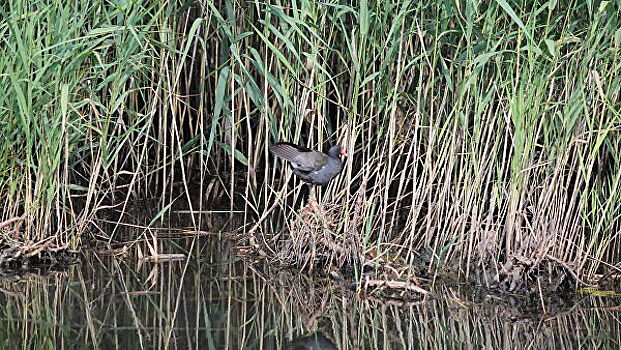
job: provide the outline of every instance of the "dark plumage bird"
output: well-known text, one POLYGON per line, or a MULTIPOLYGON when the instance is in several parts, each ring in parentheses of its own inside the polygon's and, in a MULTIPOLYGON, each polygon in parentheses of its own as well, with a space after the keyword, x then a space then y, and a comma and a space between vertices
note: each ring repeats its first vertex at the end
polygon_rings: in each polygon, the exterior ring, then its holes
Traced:
POLYGON ((344 148, 338 145, 332 146, 327 154, 300 146, 287 142, 279 142, 274 144, 270 147, 270 151, 279 157, 289 161, 294 173, 304 181, 310 185, 325 185, 343 170, 343 163, 340 158, 341 155, 347 155, 344 148))
POLYGON ((332 341, 322 334, 320 333, 316 333, 303 337, 297 338, 291 342, 287 348, 289 350, 336 350, 337 348, 332 341))

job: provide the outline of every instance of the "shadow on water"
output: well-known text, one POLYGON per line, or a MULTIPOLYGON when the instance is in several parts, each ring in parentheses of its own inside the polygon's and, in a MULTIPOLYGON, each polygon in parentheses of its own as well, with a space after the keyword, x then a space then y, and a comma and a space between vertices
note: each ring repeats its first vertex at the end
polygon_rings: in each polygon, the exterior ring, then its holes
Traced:
POLYGON ((418 302, 406 303, 356 296, 346 285, 325 279, 312 279, 293 270, 270 271, 267 267, 251 266, 237 258, 229 242, 217 236, 195 237, 160 240, 160 249, 165 252, 185 254, 190 259, 139 263, 136 257, 118 257, 100 252, 84 254, 80 262, 62 271, 24 271, 18 274, 0 275, 0 348, 47 349, 110 348, 125 349, 374 349, 526 348, 537 349, 619 348, 621 344, 618 298, 576 297, 573 301, 542 313, 525 313, 520 303, 487 295, 482 296, 471 289, 448 285, 435 288, 437 295, 418 302))

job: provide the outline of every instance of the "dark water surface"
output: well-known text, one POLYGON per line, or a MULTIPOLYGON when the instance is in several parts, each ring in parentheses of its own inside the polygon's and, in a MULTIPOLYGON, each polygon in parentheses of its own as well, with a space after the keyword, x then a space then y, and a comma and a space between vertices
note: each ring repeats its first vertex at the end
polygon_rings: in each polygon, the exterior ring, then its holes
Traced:
POLYGON ((434 290, 437 295, 419 302, 406 303, 357 296, 342 284, 325 279, 311 279, 294 271, 267 272, 263 269, 249 266, 235 256, 229 242, 214 236, 159 241, 159 252, 191 255, 188 260, 139 263, 138 250, 148 256, 147 243, 131 247, 136 251, 128 257, 115 257, 100 253, 89 253, 77 264, 57 272, 24 272, 18 275, 0 274, 0 349, 346 349, 621 349, 620 298, 614 297, 578 296, 564 305, 547 306, 547 314, 525 310, 519 296, 512 298, 482 296, 458 287, 439 287, 434 290))

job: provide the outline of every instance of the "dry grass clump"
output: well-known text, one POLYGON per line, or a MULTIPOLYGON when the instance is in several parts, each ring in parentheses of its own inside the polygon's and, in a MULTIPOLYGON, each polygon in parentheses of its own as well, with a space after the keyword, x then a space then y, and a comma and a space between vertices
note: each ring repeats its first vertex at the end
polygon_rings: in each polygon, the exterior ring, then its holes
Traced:
POLYGON ((10 219, 0 222, 0 268, 11 267, 19 267, 24 264, 42 264, 53 265, 57 262, 65 260, 66 254, 55 255, 57 252, 66 250, 69 244, 59 244, 56 236, 52 236, 38 241, 33 241, 23 234, 22 222, 23 218, 19 217, 15 217, 10 219))
POLYGON ((341 268, 347 266, 352 266, 360 262, 362 243, 359 231, 354 228, 346 229, 343 225, 343 212, 341 206, 334 202, 318 202, 315 196, 311 193, 307 203, 294 218, 289 228, 289 235, 284 241, 282 248, 278 249, 278 259, 286 263, 298 266, 302 269, 312 270, 320 266, 335 266, 341 268))
POLYGON ((389 245, 380 251, 374 244, 368 244, 369 240, 374 238, 372 232, 365 234, 365 225, 369 223, 367 214, 370 210, 373 202, 367 195, 367 181, 363 180, 359 189, 352 196, 353 200, 350 206, 341 206, 333 198, 319 202, 312 192, 306 204, 296 212, 290 224, 284 232, 270 240, 264 240, 264 245, 260 252, 287 265, 293 265, 302 270, 313 271, 319 270, 343 277, 352 283, 348 286, 353 290, 357 290, 366 295, 372 294, 402 300, 416 299, 429 292, 420 287, 420 280, 417 276, 420 272, 424 274, 429 261, 423 261, 420 254, 407 260, 402 253, 404 247, 396 245, 389 245), (335 266, 339 271, 333 270, 335 266))

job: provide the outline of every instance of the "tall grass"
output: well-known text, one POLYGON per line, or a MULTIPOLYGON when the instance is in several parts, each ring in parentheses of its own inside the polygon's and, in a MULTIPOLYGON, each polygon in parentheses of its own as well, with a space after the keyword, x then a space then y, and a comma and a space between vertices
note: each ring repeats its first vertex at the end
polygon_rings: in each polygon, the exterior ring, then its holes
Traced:
MULTIPOLYGON (((420 252, 429 252, 433 263, 458 265, 466 275, 475 266, 493 267, 487 283, 496 284, 508 280, 507 289, 517 289, 532 276, 554 266, 571 274, 593 276, 603 261, 614 262, 618 260, 619 200, 619 60, 618 4, 604 3, 593 6, 579 2, 549 2, 533 7, 500 1, 476 8, 469 3, 363 2, 356 7, 307 2, 289 7, 285 3, 255 4, 262 26, 241 34, 240 50, 248 52, 246 65, 256 66, 257 86, 263 80, 264 96, 274 96, 278 109, 256 111, 257 117, 247 116, 248 108, 232 114, 233 125, 255 120, 247 152, 256 152, 256 144, 262 145, 260 157, 249 156, 250 169, 275 162, 268 157, 265 146, 274 140, 291 139, 320 148, 338 142, 346 144, 352 154, 344 175, 335 181, 324 195, 341 206, 342 237, 360 235, 367 257, 396 253, 407 264, 420 252), (360 226, 352 213, 361 213, 366 222, 360 226), (363 188, 363 200, 352 199, 359 188, 363 188), (263 55, 252 54, 259 44, 263 55)), ((261 199, 251 198, 250 205, 257 213, 278 198, 288 173, 277 165, 267 166, 261 199)), ((295 219, 296 201, 283 202, 282 227, 265 227, 266 232, 277 231, 295 219)), ((256 195, 253 171, 248 173, 247 192, 256 195)), ((230 60, 231 69, 246 73, 240 61, 230 60)), ((250 88, 238 91, 242 98, 254 94, 250 88)))
POLYGON ((0 95, 3 141, 1 146, 3 175, 0 184, 3 195, 3 218, 21 218, 19 231, 24 233, 24 241, 37 242, 52 240, 57 247, 78 247, 82 233, 100 210, 113 205, 121 205, 129 199, 143 196, 153 190, 165 197, 171 181, 178 176, 171 168, 182 155, 179 145, 183 112, 173 117, 168 103, 176 101, 178 81, 174 80, 175 62, 170 59, 177 43, 183 48, 183 40, 167 41, 172 32, 170 17, 174 9, 167 4, 86 2, 67 4, 43 1, 35 2, 11 1, 2 11, 2 60, 0 64, 0 78, 6 92, 0 95))
POLYGON ((3 218, 24 217, 22 230, 35 241, 53 235, 62 243, 79 244, 79 234, 96 216, 98 210, 149 194, 161 197, 161 210, 179 198, 192 202, 197 184, 201 198, 199 209, 213 209, 213 198, 225 198, 227 209, 244 210, 248 222, 262 218, 256 232, 267 248, 278 252, 295 221, 303 191, 293 190, 289 171, 269 155, 268 145, 283 139, 322 149, 339 142, 351 153, 344 172, 323 191, 323 200, 336 204, 337 228, 330 233, 336 242, 359 237, 361 262, 379 265, 389 258, 409 265, 422 254, 429 257, 432 266, 456 266, 464 275, 485 266, 484 277, 489 284, 507 283, 507 289, 518 289, 540 271, 563 271, 578 280, 590 278, 618 261, 621 206, 619 141, 620 26, 618 2, 551 1, 534 3, 499 0, 480 4, 469 2, 362 1, 354 5, 314 1, 204 2, 181 5, 172 2, 78 5, 14 2, 3 13, 0 79, 9 92, 0 98, 3 134, 10 135, 2 146, 2 190, 7 208, 3 218))

